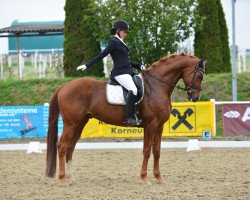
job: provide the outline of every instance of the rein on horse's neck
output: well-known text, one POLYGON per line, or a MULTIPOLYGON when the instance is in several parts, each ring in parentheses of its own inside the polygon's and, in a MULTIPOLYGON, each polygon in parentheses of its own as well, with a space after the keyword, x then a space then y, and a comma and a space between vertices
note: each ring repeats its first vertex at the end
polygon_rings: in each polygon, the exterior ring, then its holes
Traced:
POLYGON ((178 85, 176 85, 179 80, 182 76, 184 72, 187 65, 185 61, 179 61, 183 63, 181 64, 176 64, 176 61, 177 63, 179 59, 198 59, 195 57, 186 55, 181 54, 183 55, 175 55, 161 59, 161 60, 154 64, 146 71, 142 72, 143 75, 146 83, 148 83, 149 90, 146 87, 146 92, 150 95, 152 89, 152 85, 156 85, 154 84, 150 84, 149 82, 155 81, 157 88, 158 90, 160 86, 162 84, 166 91, 169 99, 175 87, 182 90, 186 91, 186 88, 183 88, 178 85), (173 62, 167 64, 166 61, 167 59, 171 61, 173 62), (152 80, 148 81, 148 77, 152 77, 150 79, 152 80), (168 86, 167 88, 166 90, 166 86, 168 86))

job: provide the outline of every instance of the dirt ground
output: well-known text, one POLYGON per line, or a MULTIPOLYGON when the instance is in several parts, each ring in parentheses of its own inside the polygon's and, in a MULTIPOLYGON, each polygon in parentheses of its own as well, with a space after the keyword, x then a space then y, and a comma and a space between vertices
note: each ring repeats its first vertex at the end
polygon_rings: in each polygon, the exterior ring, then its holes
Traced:
POLYGON ((16 199, 21 200, 42 199, 47 200, 67 200, 95 199, 102 200, 110 199, 127 200, 131 199, 138 200, 154 199, 189 200, 232 200, 246 200, 250 199, 250 148, 229 148, 225 149, 217 148, 204 148, 200 151, 186 152, 186 149, 162 149, 161 158, 161 171, 165 181, 164 184, 157 184, 152 175, 152 157, 151 155, 148 171, 152 185, 150 186, 142 184, 139 175, 142 159, 142 150, 137 149, 121 150, 77 150, 74 154, 73 162, 74 172, 74 181, 69 185, 65 187, 59 186, 57 178, 53 179, 45 177, 45 151, 41 154, 28 154, 24 151, 0 151, 0 198, 8 200, 16 199))

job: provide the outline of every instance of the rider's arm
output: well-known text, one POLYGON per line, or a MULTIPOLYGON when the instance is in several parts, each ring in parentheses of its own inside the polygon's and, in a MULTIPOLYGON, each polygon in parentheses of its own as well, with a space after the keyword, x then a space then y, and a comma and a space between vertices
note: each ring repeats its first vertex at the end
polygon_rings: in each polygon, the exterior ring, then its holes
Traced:
POLYGON ((111 40, 103 51, 95 57, 93 58, 87 62, 85 64, 87 68, 101 60, 109 54, 115 49, 115 41, 111 40))

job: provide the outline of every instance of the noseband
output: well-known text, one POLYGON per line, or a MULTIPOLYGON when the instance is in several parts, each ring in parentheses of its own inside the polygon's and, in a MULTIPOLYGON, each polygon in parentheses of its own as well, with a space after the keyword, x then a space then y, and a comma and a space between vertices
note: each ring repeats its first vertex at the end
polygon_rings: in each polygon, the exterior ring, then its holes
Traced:
POLYGON ((205 70, 200 67, 204 60, 200 60, 195 67, 194 70, 184 77, 183 78, 187 77, 193 74, 192 80, 191 81, 189 85, 184 88, 178 85, 173 85, 167 82, 161 80, 154 76, 150 74, 145 71, 142 71, 143 74, 147 82, 146 76, 148 75, 152 77, 162 83, 172 87, 175 88, 185 91, 190 94, 192 94, 194 93, 193 90, 199 91, 203 90, 201 89, 203 88, 194 86, 195 80, 196 80, 196 76, 197 72, 200 72, 202 75, 201 81, 202 79, 203 81, 203 76, 204 76, 205 70))

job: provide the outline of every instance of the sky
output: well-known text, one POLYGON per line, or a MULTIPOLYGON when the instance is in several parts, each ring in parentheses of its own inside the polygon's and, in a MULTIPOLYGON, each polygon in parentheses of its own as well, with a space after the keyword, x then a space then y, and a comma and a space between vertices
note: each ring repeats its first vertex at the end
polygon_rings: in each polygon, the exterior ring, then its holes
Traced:
MULTIPOLYGON (((66 0, 0 0, 0 28, 9 27, 14 20, 25 21, 58 21, 58 20, 62 21, 65 19, 64 6, 66 0)), ((240 49, 250 49, 250 28, 249 24, 250 16, 250 0, 236 0, 235 8, 236 34, 236 43, 240 49)), ((229 40, 230 46, 232 43, 232 0, 221 0, 225 14, 226 19, 229 32, 229 40)), ((8 50, 8 44, 6 38, 0 38, 0 52, 8 50)))

